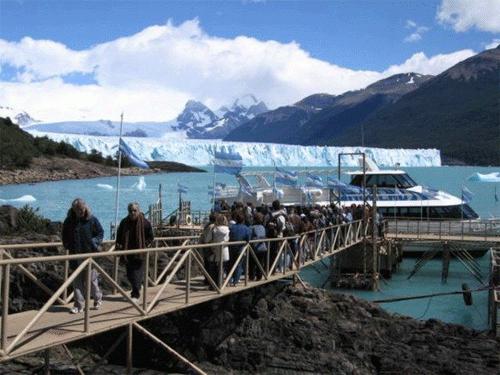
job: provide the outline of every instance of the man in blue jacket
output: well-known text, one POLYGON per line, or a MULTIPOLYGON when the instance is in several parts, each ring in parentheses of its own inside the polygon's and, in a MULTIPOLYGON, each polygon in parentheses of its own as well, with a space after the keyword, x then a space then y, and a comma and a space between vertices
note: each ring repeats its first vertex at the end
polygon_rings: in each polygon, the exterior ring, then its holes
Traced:
MULTIPOLYGON (((98 251, 103 239, 104 232, 102 227, 98 220, 91 213, 90 209, 83 199, 78 198, 73 201, 63 225, 62 232, 62 238, 63 246, 72 254, 90 253, 98 251)), ((85 272, 81 272, 76 278, 73 283, 74 293, 74 306, 69 312, 75 314, 83 311, 85 300, 83 292, 85 285, 84 280, 85 272)), ((94 300, 94 308, 99 309, 102 304, 102 293, 99 287, 98 282, 99 275, 96 270, 92 270, 91 277, 91 294, 94 300)), ((73 271, 82 263, 82 260, 72 260, 69 265, 73 271)))
MULTIPOLYGON (((230 242, 240 241, 244 241, 248 242, 251 238, 251 231, 249 227, 245 223, 245 213, 240 209, 235 211, 233 217, 236 222, 236 224, 230 226, 230 242)), ((229 247, 230 263, 230 269, 234 266, 245 245, 233 245, 229 247)), ((245 262, 245 257, 243 257, 236 268, 234 273, 230 281, 231 286, 236 286, 240 279, 243 272, 243 265, 245 262)))

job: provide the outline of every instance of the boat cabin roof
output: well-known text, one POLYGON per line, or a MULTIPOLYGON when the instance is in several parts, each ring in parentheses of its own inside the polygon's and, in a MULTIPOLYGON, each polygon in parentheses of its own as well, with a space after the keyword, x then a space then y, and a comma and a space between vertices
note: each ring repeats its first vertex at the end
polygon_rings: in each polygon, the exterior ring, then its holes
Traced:
MULTIPOLYGON (((367 169, 366 174, 367 175, 383 175, 394 174, 398 175, 402 174, 406 174, 408 173, 402 170, 382 170, 368 171, 367 169)), ((363 173, 362 169, 361 171, 358 171, 346 172, 346 174, 351 175, 362 175, 363 173)))

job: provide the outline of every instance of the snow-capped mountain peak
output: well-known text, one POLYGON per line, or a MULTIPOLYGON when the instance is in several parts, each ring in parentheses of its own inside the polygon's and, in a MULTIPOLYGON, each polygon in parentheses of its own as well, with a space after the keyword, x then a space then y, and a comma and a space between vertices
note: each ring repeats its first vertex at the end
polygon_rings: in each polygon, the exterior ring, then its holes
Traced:
MULTIPOLYGON (((231 106, 223 106, 214 112, 200 101, 190 100, 186 103, 181 113, 173 120, 165 122, 140 122, 123 124, 123 135, 139 137, 167 137, 173 139, 182 139, 186 138, 199 139, 222 139, 231 131, 250 119, 267 110, 266 106, 262 101, 258 101, 254 95, 247 95, 235 100, 231 106)), ((118 123, 103 119, 92 121, 66 121, 50 123, 36 123, 27 115, 26 120, 18 121, 19 124, 26 126, 35 131, 71 134, 83 134, 101 136, 118 135, 120 127, 118 123)), ((0 106, 0 117, 5 112, 13 120, 12 109, 7 107, 9 111, 0 106)))
POLYGON ((255 97, 255 96, 251 94, 247 94, 235 100, 231 108, 234 109, 238 107, 243 108, 249 109, 251 107, 258 104, 259 102, 255 97))
POLYGON ((254 95, 249 94, 235 100, 231 106, 222 106, 215 113, 202 103, 198 101, 191 100, 187 102, 183 111, 177 118, 177 124, 173 129, 180 130, 184 130, 189 138, 212 139, 218 139, 223 137, 243 123, 251 119, 257 115, 268 110, 265 104, 257 99, 254 95))
POLYGON ((0 117, 4 118, 9 117, 11 121, 23 127, 31 125, 41 121, 33 119, 26 111, 19 110, 8 106, 0 106, 0 117))
POLYGON ((218 118, 209 108, 202 103, 194 100, 189 100, 186 104, 184 109, 181 113, 177 118, 177 125, 173 128, 176 130, 186 130, 188 135, 192 134, 193 135, 201 131, 202 132, 204 128, 217 120, 218 118))

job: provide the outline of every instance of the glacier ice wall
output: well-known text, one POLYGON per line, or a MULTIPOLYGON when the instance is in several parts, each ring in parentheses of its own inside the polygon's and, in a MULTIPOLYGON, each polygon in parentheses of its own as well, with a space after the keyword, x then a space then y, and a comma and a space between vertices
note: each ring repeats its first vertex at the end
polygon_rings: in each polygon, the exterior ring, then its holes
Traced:
MULTIPOLYGON (((342 152, 364 152, 381 167, 393 167, 398 164, 403 167, 420 167, 441 166, 441 160, 440 151, 436 149, 388 149, 365 147, 343 147, 305 146, 263 143, 227 142, 216 140, 208 140, 152 138, 125 137, 123 138, 139 157, 147 161, 173 161, 191 165, 201 166, 210 164, 215 150, 222 150, 240 153, 245 166, 294 166, 336 166, 338 162, 338 154, 342 152)), ((64 141, 73 145, 80 151, 89 152, 93 149, 100 151, 104 156, 113 155, 117 152, 118 137, 92 136, 31 131, 34 136, 46 136, 57 141, 64 141)), ((343 157, 342 163, 348 166, 358 166, 357 158, 343 157)))

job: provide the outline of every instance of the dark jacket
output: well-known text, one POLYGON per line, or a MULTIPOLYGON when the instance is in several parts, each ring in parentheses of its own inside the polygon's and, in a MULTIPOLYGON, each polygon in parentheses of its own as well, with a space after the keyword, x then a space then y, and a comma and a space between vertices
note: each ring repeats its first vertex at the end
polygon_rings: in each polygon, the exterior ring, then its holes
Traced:
MULTIPOLYGON (((139 249, 150 245, 154 241, 154 236, 151 224, 143 215, 142 218, 144 232, 139 235, 137 226, 140 220, 133 221, 127 216, 121 221, 117 231, 116 242, 117 248, 121 250, 139 249), (143 236, 143 238, 139 240, 138 235, 143 236), (140 246, 142 241, 144 246, 140 246)), ((126 260, 130 263, 142 263, 142 256, 139 254, 126 255, 126 260)))
MULTIPOLYGON (((250 241, 252 232, 250 228, 243 224, 235 224, 230 226, 230 242, 237 241, 250 241)), ((230 246, 230 254, 239 253, 243 247, 241 244, 236 246, 230 246)))
MULTIPOLYGON (((96 252, 101 244, 103 239, 104 233, 103 229, 97 218, 91 215, 87 218, 78 218, 74 216, 68 216, 63 223, 62 234, 62 238, 63 246, 68 249, 70 254, 78 254, 83 253, 96 252)), ((82 261, 71 261, 70 264, 72 269, 76 269, 82 261)))

